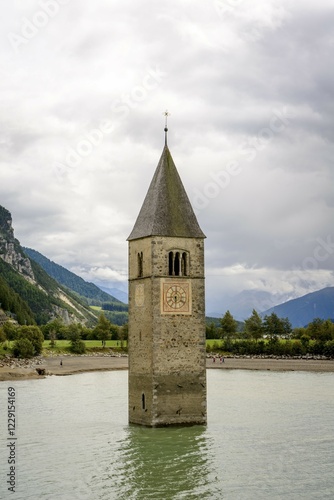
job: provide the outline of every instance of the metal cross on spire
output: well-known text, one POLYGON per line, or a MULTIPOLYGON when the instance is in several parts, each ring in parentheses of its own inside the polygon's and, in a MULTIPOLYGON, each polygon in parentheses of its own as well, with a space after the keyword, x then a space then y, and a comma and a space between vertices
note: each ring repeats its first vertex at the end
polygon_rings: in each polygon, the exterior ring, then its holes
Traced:
POLYGON ((167 146, 167 131, 168 133, 167 122, 168 116, 170 116, 170 114, 167 109, 163 114, 164 114, 165 118, 165 126, 164 130, 165 134, 165 146, 167 146))

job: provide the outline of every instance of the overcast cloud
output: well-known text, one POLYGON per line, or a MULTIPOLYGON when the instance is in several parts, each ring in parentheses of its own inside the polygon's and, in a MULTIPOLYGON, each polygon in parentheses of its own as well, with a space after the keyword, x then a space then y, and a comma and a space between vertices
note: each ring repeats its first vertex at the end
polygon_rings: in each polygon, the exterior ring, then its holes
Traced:
POLYGON ((169 148, 206 236, 207 311, 224 310, 224 298, 246 289, 262 290, 294 297, 334 284, 333 268, 334 258, 333 125, 334 105, 334 8, 332 0, 227 0, 210 1, 170 0, 164 3, 151 0, 97 0, 90 2, 75 0, 22 0, 3 4, 1 19, 1 159, 0 204, 11 210, 16 236, 23 245, 33 248, 90 281, 127 289, 127 238, 134 224, 163 148, 164 109, 169 109, 169 148))

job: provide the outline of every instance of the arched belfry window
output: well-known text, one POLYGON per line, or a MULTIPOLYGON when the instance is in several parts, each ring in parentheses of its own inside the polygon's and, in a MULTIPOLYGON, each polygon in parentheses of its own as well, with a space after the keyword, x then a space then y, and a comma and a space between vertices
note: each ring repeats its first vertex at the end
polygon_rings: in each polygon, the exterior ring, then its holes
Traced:
POLYGON ((184 252, 182 253, 181 266, 181 273, 183 276, 187 276, 187 256, 186 252, 184 252))
POLYGON ((137 259, 138 257, 138 277, 142 277, 143 275, 143 252, 138 252, 137 259))
POLYGON ((180 253, 178 252, 175 253, 174 262, 174 274, 179 277, 181 269, 180 262, 180 253))
POLYGON ((168 273, 169 275, 173 275, 174 263, 174 259, 173 252, 169 252, 168 259, 168 266, 169 268, 168 273))
POLYGON ((187 252, 182 252, 177 250, 175 251, 170 251, 168 255, 168 274, 171 276, 188 276, 189 272, 189 256, 187 252))

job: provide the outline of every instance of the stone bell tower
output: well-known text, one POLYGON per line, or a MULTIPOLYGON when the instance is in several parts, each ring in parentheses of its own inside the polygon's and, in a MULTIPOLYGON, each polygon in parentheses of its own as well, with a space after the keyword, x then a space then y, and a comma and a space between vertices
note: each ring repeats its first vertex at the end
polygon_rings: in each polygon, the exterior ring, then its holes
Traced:
POLYGON ((206 424, 206 362, 205 337, 204 256, 204 234, 200 228, 167 145, 167 125, 165 131, 165 146, 134 227, 128 239, 129 243, 129 422, 153 427, 175 425, 206 424))

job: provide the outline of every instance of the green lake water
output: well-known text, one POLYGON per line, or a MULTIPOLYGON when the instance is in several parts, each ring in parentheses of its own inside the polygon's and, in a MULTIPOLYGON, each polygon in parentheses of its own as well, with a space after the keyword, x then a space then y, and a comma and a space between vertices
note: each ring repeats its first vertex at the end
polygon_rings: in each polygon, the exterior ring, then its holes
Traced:
POLYGON ((41 380, 0 382, 0 476, 0 499, 92 500, 99 499, 141 500, 204 499, 252 499, 256 500, 334 499, 334 374, 326 373, 208 370, 208 425, 180 428, 150 429, 127 425, 127 371, 94 372, 64 377, 51 377, 41 380), (14 386, 16 394, 16 493, 8 492, 6 483, 8 447, 6 406, 8 386, 14 386))

